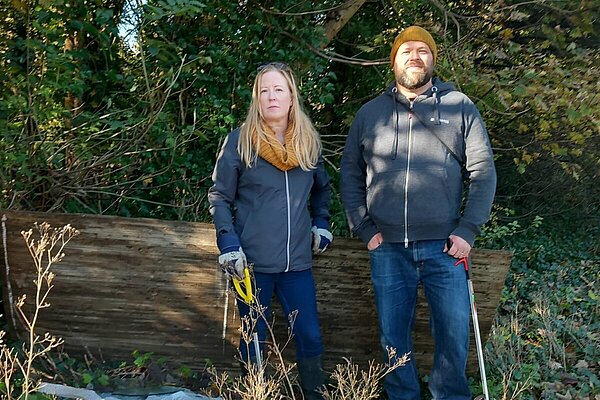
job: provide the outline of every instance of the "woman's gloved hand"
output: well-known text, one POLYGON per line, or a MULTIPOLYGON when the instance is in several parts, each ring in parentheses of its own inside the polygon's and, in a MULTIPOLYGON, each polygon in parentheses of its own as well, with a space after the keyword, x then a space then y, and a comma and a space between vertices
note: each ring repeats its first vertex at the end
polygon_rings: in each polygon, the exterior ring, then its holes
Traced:
POLYGON ((228 248, 224 250, 223 254, 220 255, 218 259, 219 264, 223 272, 229 277, 233 277, 237 279, 244 279, 244 270, 247 266, 247 260, 245 255, 241 247, 236 248, 228 248))
POLYGON ((311 229, 312 235, 312 248, 313 254, 318 254, 324 252, 333 240, 333 236, 329 229, 329 225, 328 221, 322 218, 313 218, 313 225, 311 229))

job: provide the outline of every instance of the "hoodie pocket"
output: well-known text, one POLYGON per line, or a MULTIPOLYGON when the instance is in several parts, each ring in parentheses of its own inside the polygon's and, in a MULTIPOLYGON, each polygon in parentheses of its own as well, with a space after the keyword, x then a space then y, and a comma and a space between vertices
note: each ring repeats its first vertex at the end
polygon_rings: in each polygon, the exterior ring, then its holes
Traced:
POLYGON ((369 215, 377 225, 383 225, 402 224, 403 217, 404 201, 405 170, 397 170, 393 171, 381 172, 375 175, 367 190, 367 206, 369 215))
POLYGON ((451 220, 455 219, 459 212, 460 204, 460 198, 455 198, 451 193, 460 193, 460 190, 452 190, 449 186, 450 182, 445 169, 412 169, 409 181, 408 202, 408 215, 409 225, 416 224, 446 223, 451 220))

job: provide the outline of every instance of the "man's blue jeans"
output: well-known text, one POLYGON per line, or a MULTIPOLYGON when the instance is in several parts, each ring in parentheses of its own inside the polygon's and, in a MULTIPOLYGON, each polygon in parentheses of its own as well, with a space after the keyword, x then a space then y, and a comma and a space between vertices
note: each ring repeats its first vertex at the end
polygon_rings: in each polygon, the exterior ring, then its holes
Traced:
MULTIPOLYGON (((256 310, 253 306, 252 318, 248 318, 256 323, 255 329, 258 334, 261 352, 267 335, 267 329, 265 318, 270 319, 272 297, 274 292, 281 305, 287 321, 291 313, 295 314, 292 331, 295 343, 297 360, 320 356, 323 351, 323 347, 317 310, 315 283, 311 269, 300 271, 294 271, 269 274, 254 272, 255 286, 255 296, 258 292, 258 300, 260 305, 265 308, 262 316, 256 314, 256 310)), ((248 361, 248 350, 250 353, 250 361, 254 362, 256 358, 253 344, 247 345, 242 338, 240 342, 240 350, 243 361, 248 361)), ((250 307, 238 299, 238 306, 242 320, 244 322, 244 317, 250 315, 250 307)), ((247 327, 242 323, 242 329, 253 329, 253 326, 247 327)))
POLYGON ((405 353, 410 353, 410 362, 387 375, 384 385, 389 400, 420 400, 420 391, 418 374, 415 361, 413 357, 412 333, 414 322, 418 284, 422 283, 429 306, 430 316, 430 325, 435 343, 434 363, 429 382, 429 387, 434 399, 471 399, 465 372, 469 342, 470 326, 470 308, 467 282, 463 264, 455 266, 456 259, 443 252, 444 240, 412 241, 406 249, 404 243, 383 243, 370 253, 372 280, 374 288, 375 301, 379 319, 382 349, 386 352, 386 346, 396 348, 398 357, 402 357, 405 353))

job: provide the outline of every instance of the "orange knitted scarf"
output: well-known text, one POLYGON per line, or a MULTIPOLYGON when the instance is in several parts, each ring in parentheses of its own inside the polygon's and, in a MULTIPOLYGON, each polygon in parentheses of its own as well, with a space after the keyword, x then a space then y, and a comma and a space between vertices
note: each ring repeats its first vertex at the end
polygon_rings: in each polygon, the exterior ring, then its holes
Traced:
MULTIPOLYGON (((299 166, 299 162, 297 158, 292 140, 292 136, 293 126, 289 125, 285 135, 285 146, 277 139, 274 131, 266 126, 264 130, 268 133, 267 140, 261 141, 258 153, 259 156, 280 170, 285 171, 290 170, 299 166)), ((252 140, 255 149, 257 146, 257 136, 255 131, 252 140)))

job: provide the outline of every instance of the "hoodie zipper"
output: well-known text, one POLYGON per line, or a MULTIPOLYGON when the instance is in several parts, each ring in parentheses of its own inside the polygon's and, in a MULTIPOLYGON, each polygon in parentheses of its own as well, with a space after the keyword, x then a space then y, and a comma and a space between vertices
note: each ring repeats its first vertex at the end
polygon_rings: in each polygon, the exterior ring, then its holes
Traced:
POLYGON ((409 241, 408 236, 408 189, 410 170, 412 134, 413 110, 414 100, 410 100, 410 110, 408 113, 408 130, 407 153, 407 164, 405 177, 404 194, 404 240, 405 248, 408 248, 409 241))
POLYGON ((286 196, 287 218, 287 230, 286 253, 286 267, 285 272, 289 272, 290 262, 290 252, 291 230, 291 219, 290 212, 291 208, 290 204, 290 200, 289 183, 287 171, 284 171, 285 178, 286 196))

